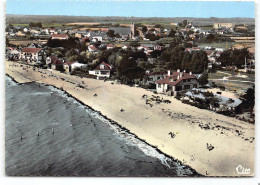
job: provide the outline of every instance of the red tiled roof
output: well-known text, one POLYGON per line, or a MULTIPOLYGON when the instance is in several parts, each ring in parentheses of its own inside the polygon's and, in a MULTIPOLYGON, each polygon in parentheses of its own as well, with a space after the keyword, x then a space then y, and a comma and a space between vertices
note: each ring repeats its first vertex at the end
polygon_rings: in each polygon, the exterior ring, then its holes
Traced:
POLYGON ((111 70, 111 66, 107 64, 104 62, 100 63, 96 68, 93 69, 96 70, 111 70), (99 66, 104 65, 104 69, 99 68, 101 67, 99 66))
POLYGON ((56 37, 65 38, 69 37, 65 34, 52 34, 52 37, 56 37))
POLYGON ((100 31, 108 32, 107 31, 109 30, 106 28, 101 28, 100 31))
POLYGON ((182 72, 183 76, 179 79, 177 79, 178 75, 180 75, 180 72, 173 72, 171 75, 163 79, 156 81, 157 84, 166 84, 174 86, 178 84, 180 82, 185 79, 196 79, 195 75, 192 74, 191 76, 189 73, 186 73, 182 72), (170 79, 173 79, 173 82, 170 82, 170 79))
POLYGON ((142 45, 137 48, 139 48, 150 49, 147 47, 142 45))
POLYGON ((88 47, 93 50, 97 50, 97 48, 96 47, 91 45, 91 46, 88 47))
POLYGON ((37 53, 43 48, 24 48, 23 47, 22 52, 29 53, 37 53))
POLYGON ((59 61, 57 57, 56 56, 52 56, 50 57, 51 59, 51 65, 61 65, 64 63, 60 61, 59 61))
POLYGON ((206 54, 209 55, 215 52, 214 50, 205 50, 206 54))

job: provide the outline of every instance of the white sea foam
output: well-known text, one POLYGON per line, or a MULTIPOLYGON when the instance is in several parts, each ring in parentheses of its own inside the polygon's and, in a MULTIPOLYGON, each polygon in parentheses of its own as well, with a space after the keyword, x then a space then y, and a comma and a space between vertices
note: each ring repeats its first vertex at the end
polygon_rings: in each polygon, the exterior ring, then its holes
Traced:
MULTIPOLYGON (((83 105, 74 98, 73 97, 69 97, 65 92, 61 90, 51 86, 47 86, 51 91, 58 92, 61 96, 66 98, 67 100, 72 102, 78 105, 79 107, 84 108, 89 115, 97 119, 108 125, 111 129, 125 141, 127 145, 134 146, 138 147, 145 155, 159 159, 163 165, 167 166, 170 169, 175 169, 176 172, 178 176, 180 176, 185 173, 184 172, 183 165, 182 165, 178 162, 177 162, 161 153, 156 150, 156 148, 149 145, 132 134, 119 127, 118 125, 111 123, 111 121, 107 119, 99 113, 90 109, 87 106, 83 105), (174 166, 172 165, 170 164, 174 164, 174 166)), ((190 173, 192 173, 191 170, 190 173)))

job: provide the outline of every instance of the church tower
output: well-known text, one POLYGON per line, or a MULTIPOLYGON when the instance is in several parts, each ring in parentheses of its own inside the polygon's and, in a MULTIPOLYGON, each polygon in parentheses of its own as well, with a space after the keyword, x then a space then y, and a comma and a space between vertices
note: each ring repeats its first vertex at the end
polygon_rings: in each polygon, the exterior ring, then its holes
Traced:
POLYGON ((132 22, 132 24, 130 26, 130 38, 133 39, 135 38, 135 34, 136 28, 134 22, 132 22))

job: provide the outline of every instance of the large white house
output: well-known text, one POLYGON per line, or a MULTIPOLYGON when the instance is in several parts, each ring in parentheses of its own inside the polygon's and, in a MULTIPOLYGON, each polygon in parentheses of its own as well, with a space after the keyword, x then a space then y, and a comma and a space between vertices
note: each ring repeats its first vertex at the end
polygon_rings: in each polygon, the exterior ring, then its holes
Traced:
POLYGON ((39 61, 44 61, 46 56, 46 54, 42 48, 30 48, 26 47, 28 48, 23 48, 21 53, 20 55, 20 59, 25 60, 32 63, 39 61))
POLYGON ((178 70, 175 72, 171 73, 170 70, 169 70, 166 78, 161 79, 157 81, 156 82, 156 87, 157 93, 162 93, 173 96, 177 96, 178 92, 189 90, 193 88, 197 88, 199 87, 199 83, 195 75, 192 74, 192 72, 188 73, 184 72, 186 71, 181 72, 178 70))
POLYGON ((102 62, 102 63, 97 66, 97 67, 92 70, 89 71, 89 75, 90 74, 97 76, 97 79, 109 78, 110 76, 111 70, 111 66, 107 64, 104 62, 102 62))

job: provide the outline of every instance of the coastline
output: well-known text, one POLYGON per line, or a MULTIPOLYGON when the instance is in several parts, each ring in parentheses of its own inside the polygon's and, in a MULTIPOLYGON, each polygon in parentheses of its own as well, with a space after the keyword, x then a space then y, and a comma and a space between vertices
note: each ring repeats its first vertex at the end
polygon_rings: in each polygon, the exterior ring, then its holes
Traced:
MULTIPOLYGON (((109 122, 109 124, 110 124, 116 127, 117 130, 125 132, 133 137, 137 139, 141 142, 151 147, 157 152, 161 155, 164 155, 166 158, 166 160, 170 160, 170 162, 175 162, 182 166, 183 165, 184 167, 184 168, 188 167, 190 171, 191 171, 193 175, 190 177, 202 177, 202 175, 197 172, 189 166, 185 165, 181 164, 183 163, 180 161, 179 161, 171 156, 162 152, 161 150, 154 146, 148 143, 144 140, 140 138, 133 133, 128 129, 111 119, 104 115, 99 111, 98 111, 87 105, 80 100, 73 96, 69 93, 60 88, 58 88, 55 86, 43 83, 31 82, 20 83, 16 81, 13 77, 7 74, 5 75, 10 78, 12 78, 10 79, 19 85, 24 84, 28 84, 32 83, 41 84, 41 85, 51 87, 63 92, 67 97, 72 98, 76 101, 82 106, 83 106, 87 109, 94 112, 99 116, 100 116, 109 122)), ((181 175, 180 177, 185 177, 185 175, 181 175)), ((176 177, 178 177, 177 175, 176 177)), ((166 162, 167 164, 167 161, 166 162)))
POLYGON ((243 141, 240 145, 236 142, 242 139, 236 136, 229 135, 218 141, 219 137, 224 135, 213 129, 204 131, 198 125, 189 122, 192 118, 209 121, 205 117, 213 116, 218 118, 213 122, 222 122, 222 127, 227 127, 231 130, 235 128, 242 132, 246 132, 245 137, 254 137, 254 125, 237 120, 208 111, 185 105, 171 97, 161 95, 165 99, 169 99, 173 102, 170 104, 156 105, 152 108, 148 107, 141 98, 142 94, 152 95, 152 93, 140 88, 129 87, 125 85, 111 84, 111 82, 105 82, 92 79, 81 78, 60 73, 56 71, 40 70, 44 73, 39 73, 37 68, 36 71, 31 67, 25 70, 21 69, 26 66, 16 63, 6 62, 6 74, 18 83, 27 83, 34 82, 58 88, 88 108, 98 113, 122 129, 133 135, 150 146, 154 147, 157 151, 172 159, 192 168, 200 174, 207 176, 241 176, 235 172, 235 167, 241 164, 250 167, 252 173, 246 176, 254 176, 254 142, 243 141), (168 134, 172 126, 176 126, 172 129, 181 132, 173 140, 168 134), (167 108, 167 114, 173 114, 177 112, 174 121, 179 122, 176 125, 172 124, 172 117, 168 116, 162 111, 162 107, 167 108), (206 150, 206 141, 214 143, 215 149, 211 151, 206 150), (226 148, 232 147, 236 143, 236 150, 232 149, 227 153, 222 154, 226 148), (179 109, 175 112, 170 106, 176 103, 179 109), (238 158, 230 164, 229 157, 238 158), (194 143, 200 145, 204 147, 192 147, 194 143), (83 85, 82 80, 87 86, 83 88, 77 85, 83 85), (218 166, 220 160, 224 166, 218 166), (116 98, 119 92, 122 97, 116 98), (129 95, 135 96, 132 100, 129 95), (221 152, 220 146, 224 145, 221 152), (245 151, 240 156, 240 151, 245 151), (128 95, 129 91, 135 91, 128 95), (85 92, 87 97, 82 96, 85 92), (148 126, 143 124, 149 122, 148 126), (97 92, 97 97, 93 96, 97 92), (119 111, 124 108, 124 112, 119 111), (196 111, 190 115, 191 111, 196 111), (197 110, 199 113, 196 118, 197 110), (163 123, 163 126, 157 124, 163 123), (151 120, 150 116, 155 119, 151 120), (211 137, 216 134, 215 138, 211 137), (18 66, 10 66, 14 64, 18 66), (63 80, 58 78, 66 78, 63 80), (139 100, 135 100, 138 96, 139 100), (51 80, 54 78, 58 80, 51 80))

